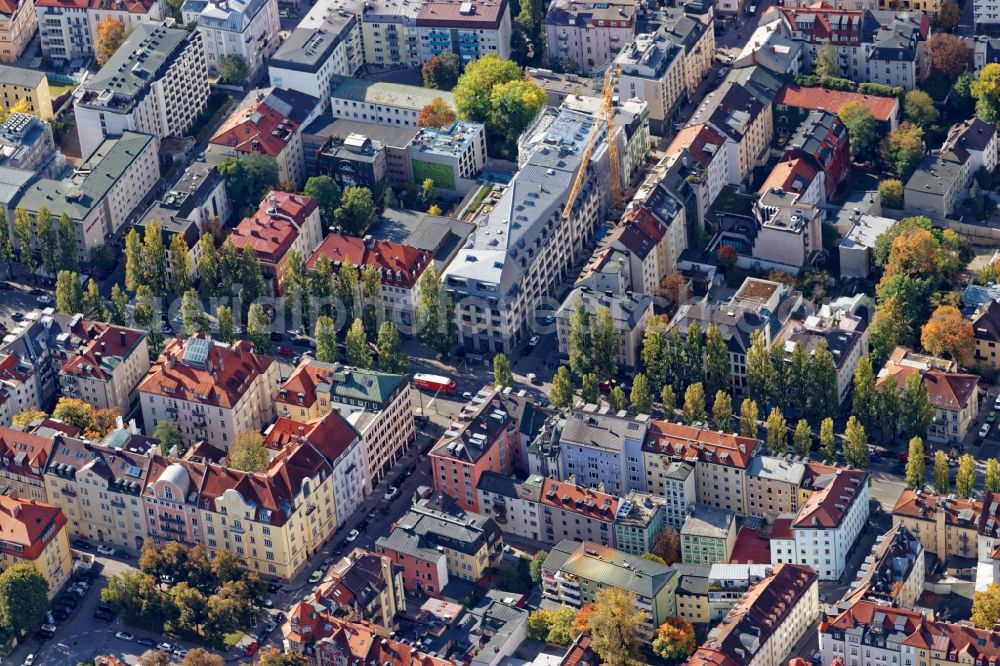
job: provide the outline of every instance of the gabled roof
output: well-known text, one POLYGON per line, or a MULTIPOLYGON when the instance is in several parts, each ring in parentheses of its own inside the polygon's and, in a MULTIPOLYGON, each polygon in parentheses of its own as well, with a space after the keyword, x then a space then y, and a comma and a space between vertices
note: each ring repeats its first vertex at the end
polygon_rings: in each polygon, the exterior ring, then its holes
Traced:
POLYGON ((237 109, 210 139, 209 143, 227 148, 243 154, 256 153, 275 157, 281 154, 287 144, 298 131, 300 125, 262 101, 241 109, 237 109))
POLYGON ((375 239, 370 236, 362 238, 335 233, 326 235, 323 241, 308 260, 306 265, 310 269, 314 269, 317 261, 321 256, 330 260, 335 274, 339 271, 344 262, 348 260, 361 271, 366 266, 372 266, 379 271, 382 283, 388 285, 399 285, 410 288, 416 285, 427 266, 432 262, 433 258, 428 252, 404 244, 375 239))
POLYGON ((984 306, 977 310, 972 319, 973 332, 976 339, 991 342, 996 342, 1000 341, 1000 302, 990 299, 984 306))
POLYGON ((899 105, 897 98, 883 97, 852 92, 832 90, 820 87, 803 87, 793 84, 785 84, 778 93, 774 103, 780 105, 811 109, 819 109, 837 113, 844 104, 855 101, 860 103, 871 111, 876 120, 883 121, 890 121, 898 109, 899 105))
POLYGON ((261 203, 254 215, 243 219, 229 236, 237 250, 248 248, 256 252, 262 262, 277 264, 294 244, 301 230, 317 207, 316 200, 308 196, 275 191, 269 193, 261 203))
POLYGON ((892 511, 892 515, 927 521, 933 521, 938 511, 945 512, 944 518, 946 524, 964 528, 978 530, 983 508, 983 501, 940 496, 935 494, 904 489, 897 501, 892 511))
POLYGON ((834 474, 818 481, 819 489, 813 492, 799 510, 793 524, 794 529, 830 529, 838 527, 853 505, 861 497, 860 489, 867 483, 868 474, 863 470, 838 469, 834 474))
POLYGON ((759 443, 756 439, 748 438, 716 431, 652 419, 650 421, 648 435, 642 447, 644 451, 659 453, 687 460, 695 460, 739 468, 746 469, 759 443))

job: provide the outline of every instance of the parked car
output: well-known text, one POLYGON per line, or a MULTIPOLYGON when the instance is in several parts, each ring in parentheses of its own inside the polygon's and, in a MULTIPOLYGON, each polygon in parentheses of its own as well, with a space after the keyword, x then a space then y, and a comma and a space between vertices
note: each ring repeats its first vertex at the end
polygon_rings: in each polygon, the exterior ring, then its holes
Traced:
POLYGON ((157 649, 168 654, 172 651, 173 647, 170 643, 164 642, 157 645, 157 649))
POLYGON ((83 550, 90 550, 93 548, 92 544, 88 541, 84 539, 76 539, 71 542, 71 546, 78 549, 83 550))
POLYGON ((41 295, 36 298, 36 302, 39 306, 46 307, 52 304, 53 300, 51 296, 45 295, 41 295))
POLYGON ((20 322, 24 320, 24 316, 22 313, 18 312, 13 312, 15 313, 12 313, 11 317, 14 322, 20 322))
POLYGON ((147 647, 154 647, 157 645, 153 639, 146 637, 140 637, 135 639, 136 644, 141 645, 147 647))
POLYGON ((23 663, 23 666, 30 666, 34 663, 35 659, 35 655, 33 653, 28 655, 25 659, 23 663))
POLYGON ((97 547, 98 554, 106 556, 113 556, 115 553, 115 548, 111 546, 104 545, 102 544, 97 547))
POLYGON ((376 508, 372 508, 372 509, 368 511, 367 515, 369 519, 374 519, 378 516, 378 512, 376 508))
POLYGON ((324 569, 318 569, 313 571, 308 580, 309 584, 316 584, 320 582, 323 578, 325 574, 324 569))
POLYGON ((273 582, 267 583, 267 588, 268 592, 273 593, 280 592, 282 588, 280 584, 273 582))
POLYGON ((359 531, 357 529, 353 529, 347 534, 346 541, 350 543, 356 540, 360 535, 359 531))
POLYGON ((387 490, 384 495, 384 499, 390 501, 394 499, 398 496, 399 492, 398 488, 394 486, 390 486, 387 490))
POLYGON ((190 650, 179 646, 174 648, 172 652, 173 656, 178 659, 182 659, 187 656, 190 650))
POLYGON ((994 409, 999 410, 1000 410, 1000 396, 999 394, 994 403, 994 409))
POLYGON ((105 610, 97 609, 94 613, 94 617, 98 619, 102 620, 106 622, 110 622, 114 620, 114 614, 105 610))
POLYGON ((114 556, 119 558, 128 560, 132 557, 130 553, 122 549, 116 549, 114 552, 114 556))
POLYGON ((984 423, 979 430, 979 437, 983 438, 987 437, 990 431, 991 427, 990 423, 984 423))
POLYGON ((33 288, 29 290, 29 294, 33 296, 41 296, 46 295, 47 292, 39 288, 33 288))
POLYGON ((367 519, 362 519, 356 526, 356 530, 359 531, 364 531, 368 528, 369 523, 367 519))
POLYGON ((134 640, 134 636, 128 632, 120 631, 115 634, 116 638, 124 641, 131 642, 134 640))
POLYGON ((275 350, 277 354, 286 357, 294 357, 295 353, 290 347, 278 346, 275 350))
POLYGON ((253 656, 257 653, 259 649, 259 645, 257 641, 252 641, 244 650, 245 656, 249 657, 253 656))

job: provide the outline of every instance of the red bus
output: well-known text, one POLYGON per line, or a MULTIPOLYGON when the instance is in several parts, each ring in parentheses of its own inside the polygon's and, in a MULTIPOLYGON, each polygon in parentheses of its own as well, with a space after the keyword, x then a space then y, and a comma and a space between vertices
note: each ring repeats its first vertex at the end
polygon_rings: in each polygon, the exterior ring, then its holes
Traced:
POLYGON ((450 395, 456 394, 457 384, 454 380, 444 376, 428 374, 415 374, 413 378, 413 384, 417 387, 424 390, 435 392, 444 392, 450 395))

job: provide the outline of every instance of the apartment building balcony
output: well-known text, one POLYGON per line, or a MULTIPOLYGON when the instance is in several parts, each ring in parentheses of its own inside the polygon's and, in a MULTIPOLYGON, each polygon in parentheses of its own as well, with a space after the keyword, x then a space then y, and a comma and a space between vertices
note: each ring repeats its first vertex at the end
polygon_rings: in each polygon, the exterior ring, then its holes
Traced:
POLYGON ((159 515, 159 519, 161 523, 170 524, 182 524, 185 522, 183 518, 179 516, 175 516, 168 514, 163 513, 159 515))
POLYGON ((119 497, 114 497, 110 500, 110 504, 118 508, 125 508, 126 505, 124 499, 119 497))

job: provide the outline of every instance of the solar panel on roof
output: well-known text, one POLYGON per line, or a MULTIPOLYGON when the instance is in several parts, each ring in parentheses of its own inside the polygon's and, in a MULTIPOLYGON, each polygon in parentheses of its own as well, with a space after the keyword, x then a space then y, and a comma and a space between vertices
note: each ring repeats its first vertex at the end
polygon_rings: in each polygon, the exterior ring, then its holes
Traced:
POLYGON ((212 341, 199 338, 189 338, 186 345, 183 360, 185 364, 194 367, 201 368, 205 367, 212 341))

